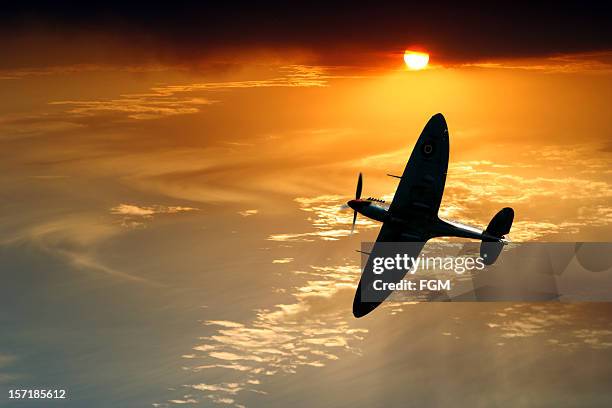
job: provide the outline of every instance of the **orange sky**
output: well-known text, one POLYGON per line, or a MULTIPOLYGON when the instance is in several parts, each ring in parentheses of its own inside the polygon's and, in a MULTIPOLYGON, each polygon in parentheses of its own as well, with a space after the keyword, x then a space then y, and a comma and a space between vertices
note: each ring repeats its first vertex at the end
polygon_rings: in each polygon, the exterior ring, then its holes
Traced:
MULTIPOLYGON (((103 180, 104 206, 95 210, 108 216, 108 208, 121 204, 202 207, 265 208, 283 214, 294 198, 338 194, 338 204, 351 194, 357 173, 364 171, 368 195, 388 195, 393 192, 395 180, 384 177, 386 172, 398 172, 403 167, 413 143, 430 114, 440 111, 446 115, 451 134, 451 157, 448 184, 443 205, 449 213, 483 225, 498 206, 516 205, 518 222, 533 223, 532 231, 516 231, 522 239, 540 237, 550 232, 568 234, 577 239, 595 239, 608 235, 610 195, 609 176, 610 124, 605 114, 612 94, 611 73, 607 66, 590 66, 588 60, 572 56, 560 64, 551 60, 503 62, 484 67, 445 67, 434 64, 423 72, 407 72, 398 61, 397 69, 370 70, 293 65, 248 64, 230 72, 204 73, 161 67, 132 70, 77 67, 69 70, 5 74, 2 112, 3 176, 7 189, 17 195, 40 190, 42 195, 52 194, 61 202, 81 190, 64 191, 67 185, 88 185, 94 180, 103 180), (134 196, 132 203, 122 196, 126 188, 134 196)), ((78 211, 92 211, 88 206, 78 211)))
MULTIPOLYGON (((444 217, 483 228, 499 207, 512 206, 516 211, 512 240, 607 241, 612 231, 611 124, 608 116, 612 90, 612 65, 607 64, 608 54, 500 60, 466 64, 442 64, 432 56, 430 69, 411 73, 403 67, 400 52, 397 63, 374 68, 303 65, 292 61, 250 60, 227 69, 195 69, 172 65, 88 65, 0 71, 0 182, 3 199, 0 208, 0 246, 6 255, 2 273, 45 284, 16 304, 39 308, 38 295, 78 322, 96 317, 112 326, 120 318, 151 319, 179 337, 158 346, 147 331, 144 341, 120 331, 100 334, 114 352, 130 339, 155 355, 161 348, 173 354, 163 361, 173 369, 162 385, 147 377, 160 390, 154 402, 208 398, 220 406, 265 397, 247 390, 274 384, 270 399, 282 395, 284 375, 309 375, 310 369, 325 370, 329 379, 348 366, 375 367, 384 352, 381 347, 416 335, 401 329, 407 319, 422 332, 410 358, 431 354, 435 345, 460 356, 466 349, 446 342, 462 336, 471 346, 511 351, 492 351, 495 367, 508 368, 525 342, 530 353, 553 353, 542 333, 555 337, 559 345, 583 344, 574 349, 587 354, 603 349, 591 345, 610 344, 608 332, 582 333, 581 319, 602 311, 568 305, 557 321, 553 310, 512 305, 466 306, 450 311, 436 306, 413 315, 410 306, 387 305, 375 320, 360 324, 349 319, 351 297, 357 280, 359 257, 353 252, 363 240, 374 240, 379 226, 360 218, 355 236, 349 236, 352 213, 340 207, 353 196, 358 172, 364 172, 364 196, 391 197, 397 182, 385 173, 400 174, 423 125, 433 113, 443 112, 449 125, 451 149, 448 177, 441 210, 444 217), (386 343, 374 343, 372 332, 390 330, 386 343), (171 325, 184 319, 192 323, 184 333, 171 325), (167 387, 189 387, 190 398, 167 387), (374 353, 358 359, 361 343, 374 353), (458 330, 454 318, 468 322, 458 330), (310 321, 303 310, 316 314, 310 321), (486 332, 482 340, 470 336, 486 332)), ((385 367, 363 373, 384 391, 385 367)), ((503 390, 510 396, 522 385, 515 380, 503 390)), ((18 341, 33 341, 26 329, 18 341)), ((15 305, 14 316, 30 315, 15 305)), ((434 379, 439 374, 432 365, 427 373, 434 379)), ((62 344, 79 347, 60 335, 62 344)), ((108 379, 119 370, 108 366, 108 379)))
POLYGON ((391 198, 398 182, 385 174, 400 174, 425 123, 434 113, 444 113, 450 132, 450 160, 440 216, 482 228, 501 207, 515 208, 512 241, 610 241, 612 230, 612 122, 612 30, 608 5, 585 2, 378 3, 247 2, 106 2, 15 2, 4 5, 0 18, 0 314, 0 407, 11 389, 67 388, 66 408, 211 406, 220 407, 293 407, 464 406, 468 407, 611 406, 612 303, 386 302, 365 318, 355 319, 350 309, 361 270, 357 248, 376 237, 380 225, 361 216, 351 236, 352 212, 343 205, 354 196, 358 173, 364 173, 363 197, 391 198), (428 69, 409 72, 402 58, 406 48, 430 53, 428 69))

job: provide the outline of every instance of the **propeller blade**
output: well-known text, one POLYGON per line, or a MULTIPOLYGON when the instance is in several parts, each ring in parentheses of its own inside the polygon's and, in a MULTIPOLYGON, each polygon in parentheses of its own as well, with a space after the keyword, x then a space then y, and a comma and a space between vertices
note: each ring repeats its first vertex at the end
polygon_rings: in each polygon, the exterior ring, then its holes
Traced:
POLYGON ((357 186, 356 193, 356 199, 360 199, 362 190, 363 179, 362 178, 362 173, 360 172, 359 174, 357 186))
POLYGON ((357 211, 354 211, 353 223, 352 224, 351 235, 353 234, 355 226, 357 215, 357 211))

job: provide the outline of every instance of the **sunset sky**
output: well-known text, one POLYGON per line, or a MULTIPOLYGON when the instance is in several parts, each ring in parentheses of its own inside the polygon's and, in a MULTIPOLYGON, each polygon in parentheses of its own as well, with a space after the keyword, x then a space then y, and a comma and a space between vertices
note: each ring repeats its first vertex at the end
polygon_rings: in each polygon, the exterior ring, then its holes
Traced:
POLYGON ((8 388, 32 386, 67 389, 70 399, 60 406, 90 407, 257 406, 403 406, 411 397, 420 407, 460 403, 470 406, 514 406, 609 405, 612 350, 612 307, 608 304, 388 304, 362 321, 351 315, 352 296, 360 274, 358 250, 362 241, 374 241, 380 225, 360 217, 356 234, 350 236, 352 213, 341 206, 353 197, 358 173, 364 173, 364 195, 390 200, 398 181, 385 175, 401 173, 424 123, 436 112, 445 114, 450 134, 450 160, 441 216, 483 228, 498 209, 510 205, 517 212, 510 238, 516 241, 610 241, 612 230, 612 121, 612 34, 608 10, 578 6, 430 7, 329 6, 165 7, 151 5, 72 7, 65 3, 30 9, 11 5, 0 18, 0 197, 0 406, 26 406, 4 399, 8 388), (430 53, 427 69, 408 71, 403 58, 406 48, 430 53))

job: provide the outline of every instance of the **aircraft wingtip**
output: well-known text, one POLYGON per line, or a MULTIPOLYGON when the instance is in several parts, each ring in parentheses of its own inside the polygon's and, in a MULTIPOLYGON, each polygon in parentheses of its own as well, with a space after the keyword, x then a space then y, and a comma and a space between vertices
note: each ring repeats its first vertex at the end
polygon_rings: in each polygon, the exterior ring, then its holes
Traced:
POLYGON ((428 129, 432 132, 436 132, 436 133, 443 129, 447 129, 447 125, 446 121, 444 117, 441 113, 437 113, 431 117, 427 123, 424 130, 428 129))
POLYGON ((372 302, 368 302, 364 303, 360 302, 358 303, 354 303, 353 306, 353 314, 355 318, 359 318, 363 317, 367 315, 375 309, 380 303, 372 302))

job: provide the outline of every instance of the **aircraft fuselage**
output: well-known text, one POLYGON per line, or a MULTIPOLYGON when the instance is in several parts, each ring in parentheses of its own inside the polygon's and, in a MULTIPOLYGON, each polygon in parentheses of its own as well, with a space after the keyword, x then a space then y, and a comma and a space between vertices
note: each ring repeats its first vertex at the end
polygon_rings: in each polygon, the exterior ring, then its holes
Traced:
POLYGON ((480 229, 452 221, 444 220, 437 217, 432 220, 424 218, 416 210, 412 219, 399 218, 392 216, 386 207, 377 204, 373 201, 361 199, 351 200, 346 204, 351 208, 367 218, 380 222, 388 222, 394 225, 399 229, 402 230, 402 234, 407 241, 420 241, 424 242, 431 238, 444 236, 493 241, 506 241, 497 237, 491 235, 480 229))
POLYGON ((387 221, 389 216, 388 209, 382 206, 377 205, 373 202, 369 200, 357 199, 355 200, 351 200, 347 203, 349 207, 356 211, 360 214, 366 217, 374 220, 379 222, 383 222, 387 221))

